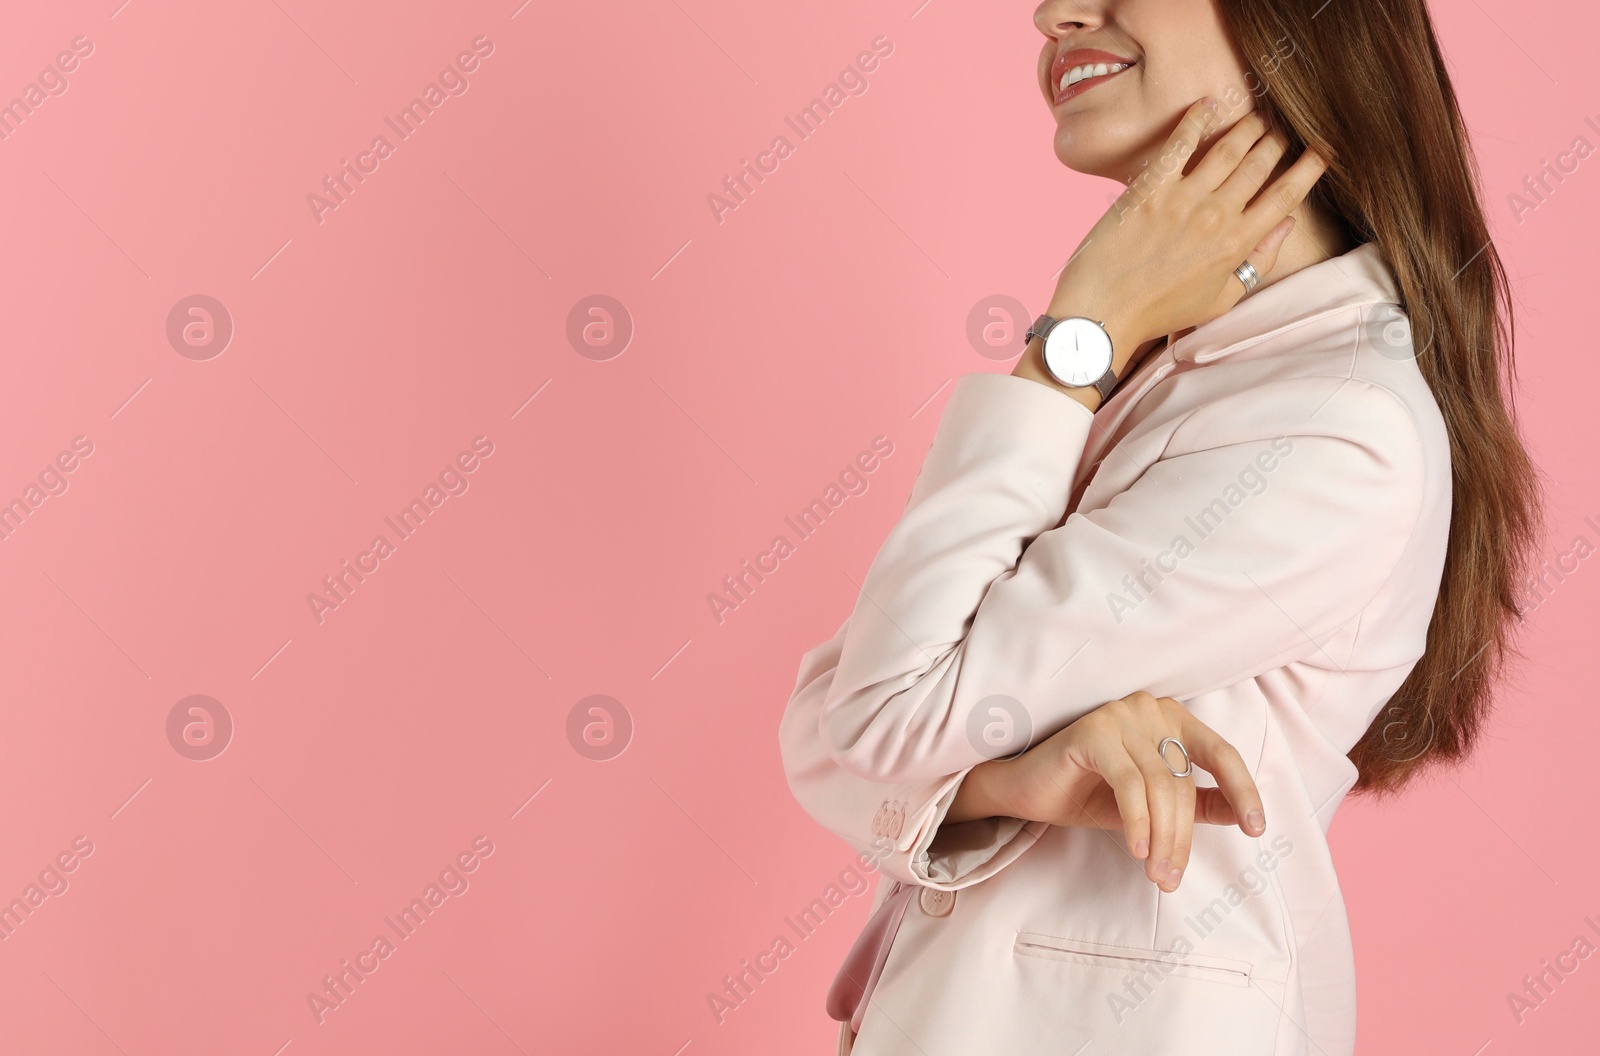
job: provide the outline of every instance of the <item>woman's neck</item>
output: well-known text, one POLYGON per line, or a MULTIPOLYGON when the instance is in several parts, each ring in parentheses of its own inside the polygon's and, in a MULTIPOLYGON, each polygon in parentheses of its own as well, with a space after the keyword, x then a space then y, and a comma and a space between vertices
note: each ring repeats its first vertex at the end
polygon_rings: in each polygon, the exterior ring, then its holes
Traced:
POLYGON ((1345 227, 1324 209, 1302 202, 1291 214, 1295 220, 1295 225, 1281 247, 1274 267, 1261 277, 1261 283, 1255 292, 1297 271, 1348 252, 1357 246, 1346 233, 1345 227))

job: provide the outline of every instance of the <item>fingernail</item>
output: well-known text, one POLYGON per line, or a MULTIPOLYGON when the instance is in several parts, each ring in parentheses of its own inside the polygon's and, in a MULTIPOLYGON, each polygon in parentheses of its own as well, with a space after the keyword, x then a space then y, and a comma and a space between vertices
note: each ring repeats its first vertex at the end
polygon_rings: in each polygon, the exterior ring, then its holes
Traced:
POLYGON ((1264 816, 1261 810, 1252 808, 1247 815, 1247 822, 1253 830, 1263 830, 1265 826, 1264 816))
POLYGON ((1167 880, 1168 886, 1175 888, 1179 883, 1182 871, 1175 869, 1167 873, 1167 880))
POLYGON ((1149 849, 1149 843, 1147 838, 1141 838, 1136 844, 1134 850, 1136 857, 1143 858, 1147 856, 1149 849))
POLYGON ((1155 876, 1159 878, 1167 875, 1169 871, 1170 859, 1165 858, 1160 861, 1155 870, 1155 876))
POLYGON ((1214 113, 1218 110, 1218 101, 1208 96, 1204 100, 1205 105, 1214 113))

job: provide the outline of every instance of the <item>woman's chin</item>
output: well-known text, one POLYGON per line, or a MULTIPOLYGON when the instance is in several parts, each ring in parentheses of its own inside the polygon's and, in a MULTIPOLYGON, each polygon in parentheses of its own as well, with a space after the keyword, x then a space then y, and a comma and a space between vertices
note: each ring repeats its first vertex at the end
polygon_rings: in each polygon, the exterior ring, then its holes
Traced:
POLYGON ((1127 157, 1120 151, 1098 149, 1077 139, 1059 134, 1054 144, 1056 157, 1066 167, 1082 174, 1100 177, 1125 183, 1130 170, 1127 157))
POLYGON ((1156 156, 1167 135, 1132 121, 1083 121, 1084 115, 1076 115, 1057 128, 1053 144, 1055 155, 1063 165, 1075 171, 1116 181, 1125 185, 1145 168, 1145 159, 1156 156))

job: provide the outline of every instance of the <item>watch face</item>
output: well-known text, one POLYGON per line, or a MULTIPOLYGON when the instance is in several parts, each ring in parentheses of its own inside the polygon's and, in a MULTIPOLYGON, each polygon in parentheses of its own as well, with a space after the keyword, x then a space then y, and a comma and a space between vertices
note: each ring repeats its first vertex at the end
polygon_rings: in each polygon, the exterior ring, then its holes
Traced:
POLYGON ((1101 326, 1092 320, 1080 316, 1062 319, 1050 332, 1043 342, 1043 358, 1046 368, 1057 381, 1069 387, 1084 387, 1096 383, 1113 365, 1113 350, 1109 336, 1101 326))

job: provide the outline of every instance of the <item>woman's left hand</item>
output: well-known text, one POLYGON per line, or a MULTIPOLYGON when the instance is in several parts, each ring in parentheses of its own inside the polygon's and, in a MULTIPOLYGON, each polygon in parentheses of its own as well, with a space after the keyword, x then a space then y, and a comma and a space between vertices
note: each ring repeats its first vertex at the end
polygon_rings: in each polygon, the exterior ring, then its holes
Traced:
POLYGON ((1237 825, 1249 836, 1258 837, 1266 831, 1261 793, 1238 750, 1176 700, 1140 691, 1103 705, 1018 756, 978 764, 963 782, 944 820, 949 822, 989 816, 1007 816, 1062 826, 1122 830, 1128 853, 1143 862, 1147 877, 1166 891, 1175 890, 1188 863, 1196 824, 1237 825), (1179 778, 1159 749, 1166 737, 1178 738, 1191 765, 1210 772, 1217 786, 1198 788, 1191 773, 1179 778))
POLYGON ((1187 175, 1182 170, 1202 137, 1218 118, 1202 99, 1190 107, 1152 165, 1136 179, 1088 233, 1059 279, 1048 315, 1081 315, 1104 321, 1117 349, 1118 372, 1126 376, 1126 359, 1148 340, 1207 322, 1226 312, 1246 294, 1233 270, 1248 259, 1263 276, 1275 265, 1278 251, 1294 224, 1290 215, 1326 169, 1326 162, 1309 148, 1263 191, 1263 185, 1286 151, 1287 139, 1253 110, 1215 140, 1187 175))

